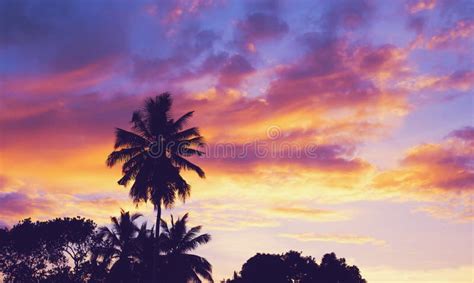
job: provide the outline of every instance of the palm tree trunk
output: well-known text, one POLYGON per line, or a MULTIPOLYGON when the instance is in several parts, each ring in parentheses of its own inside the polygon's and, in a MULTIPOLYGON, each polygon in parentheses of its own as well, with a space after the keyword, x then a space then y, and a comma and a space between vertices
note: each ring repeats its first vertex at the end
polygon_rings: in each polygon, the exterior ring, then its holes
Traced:
POLYGON ((160 253, 159 244, 160 227, 161 221, 161 200, 156 207, 157 212, 156 213, 155 235, 154 247, 152 248, 154 249, 153 254, 153 283, 158 283, 159 281, 158 277, 159 259, 159 251, 160 253))

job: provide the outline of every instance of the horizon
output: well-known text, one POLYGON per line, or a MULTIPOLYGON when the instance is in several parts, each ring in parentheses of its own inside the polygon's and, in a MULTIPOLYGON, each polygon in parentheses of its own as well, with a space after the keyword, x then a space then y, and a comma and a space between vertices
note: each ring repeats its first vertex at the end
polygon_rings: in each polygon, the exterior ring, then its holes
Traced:
POLYGON ((474 5, 472 1, 420 0, 394 1, 237 1, 215 0, 172 1, 0 1, 0 170, 0 227, 10 227, 23 219, 44 220, 68 216, 83 216, 105 226, 123 210, 143 213, 150 227, 155 221, 152 203, 133 204, 128 189, 116 183, 122 176, 120 167, 107 168, 106 158, 114 149, 115 128, 130 130, 132 113, 143 106, 144 100, 169 91, 173 100, 172 119, 194 110, 189 126, 198 127, 206 142, 205 156, 192 158, 207 174, 203 180, 193 172, 183 171, 183 176, 193 189, 185 204, 178 200, 172 209, 163 209, 163 220, 188 214, 191 226, 202 225, 202 232, 211 234, 213 240, 194 251, 212 264, 214 281, 228 278, 256 253, 284 253, 293 249, 318 260, 330 251, 360 268, 362 276, 369 282, 472 282, 474 272, 473 257, 474 125, 473 121, 474 58, 474 5))

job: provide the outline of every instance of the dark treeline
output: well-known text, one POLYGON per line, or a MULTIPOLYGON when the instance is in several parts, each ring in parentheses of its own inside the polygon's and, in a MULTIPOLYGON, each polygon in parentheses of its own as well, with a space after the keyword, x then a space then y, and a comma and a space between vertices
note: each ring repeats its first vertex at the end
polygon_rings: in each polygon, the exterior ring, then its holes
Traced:
MULTIPOLYGON (((29 219, 23 220, 10 229, 0 229, 0 270, 6 282, 135 282, 152 282, 154 251, 154 228, 149 229, 145 221, 139 226, 136 221, 142 216, 122 211, 120 216, 111 218, 112 222, 110 226, 99 227, 91 220, 79 217, 73 218, 58 218, 53 220, 33 222, 29 219)), ((188 214, 169 223, 162 220, 161 224, 159 262, 161 282, 199 282, 203 279, 212 282, 212 266, 206 259, 190 253, 195 248, 210 241, 210 234, 200 234, 201 226, 187 228, 188 214)))
MULTIPOLYGON (((59 218, 47 221, 33 222, 29 219, 25 219, 9 229, 0 229, 0 272, 3 276, 4 282, 117 282, 130 283, 153 282, 153 272, 154 260, 158 257, 159 265, 160 283, 213 282, 211 265, 205 258, 190 253, 199 246, 212 240, 210 234, 200 234, 201 226, 187 228, 188 214, 175 220, 171 217, 171 222, 161 221, 160 248, 158 256, 154 257, 154 227, 149 228, 146 222, 137 223, 142 215, 121 211, 120 217, 111 217, 111 225, 99 227, 91 220, 79 217, 71 218, 59 218)), ((294 283, 362 283, 366 282, 361 276, 358 267, 347 265, 344 258, 337 258, 334 253, 324 255, 319 265, 313 257, 302 256, 300 252, 291 251, 284 254, 257 254, 244 263, 240 272, 235 272, 232 279, 224 280, 220 283, 294 283)))

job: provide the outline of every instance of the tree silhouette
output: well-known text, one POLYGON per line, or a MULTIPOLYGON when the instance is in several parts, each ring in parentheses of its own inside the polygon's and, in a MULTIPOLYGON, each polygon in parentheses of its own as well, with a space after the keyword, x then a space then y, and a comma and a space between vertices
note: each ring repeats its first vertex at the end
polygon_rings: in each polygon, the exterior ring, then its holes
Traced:
POLYGON ((290 251, 285 254, 281 256, 285 264, 288 268, 288 277, 299 283, 308 283, 317 281, 318 275, 318 265, 313 257, 307 256, 302 256, 300 252, 290 251))
POLYGON ((287 280, 288 268, 283 260, 279 255, 267 254, 258 254, 251 258, 244 264, 242 268, 241 275, 245 282, 267 282, 283 283, 292 282, 287 280))
POLYGON ((314 258, 302 256, 300 252, 290 251, 282 255, 274 254, 257 254, 248 260, 242 267, 240 275, 235 272, 233 278, 221 281, 224 283, 249 283, 270 282, 293 283, 291 282, 306 283, 312 283, 316 282, 327 283, 367 283, 360 274, 359 269, 355 266, 351 266, 347 265, 344 258, 338 259, 334 253, 325 254, 320 265, 317 264, 314 258))
POLYGON ((116 130, 115 150, 108 156, 107 165, 111 167, 118 163, 123 163, 122 170, 123 176, 117 183, 126 186, 133 179, 133 184, 130 189, 130 195, 135 203, 151 201, 156 209, 156 220, 155 231, 156 239, 154 245, 155 267, 153 268, 154 282, 158 279, 156 274, 158 267, 159 234, 161 213, 161 206, 168 207, 172 206, 177 194, 183 201, 190 195, 190 185, 180 176, 180 168, 194 171, 201 177, 205 176, 204 172, 200 167, 186 159, 186 157, 204 154, 196 148, 203 146, 203 139, 200 135, 198 129, 194 127, 183 130, 185 125, 192 116, 194 112, 188 112, 176 120, 172 119, 170 113, 172 102, 170 94, 164 93, 154 98, 150 98, 145 101, 144 108, 134 112, 131 119, 132 130, 128 131, 118 128, 116 130))
POLYGON ((4 273, 4 282, 40 282, 46 280, 50 282, 83 282, 89 275, 87 274, 88 260, 91 254, 91 248, 95 246, 95 222, 80 217, 72 218, 65 218, 59 218, 43 222, 33 222, 29 219, 25 219, 9 229, 0 229, 0 272, 4 273))
POLYGON ((212 237, 208 234, 199 234, 202 226, 187 228, 188 213, 175 222, 172 217, 170 227, 165 221, 161 220, 162 231, 160 235, 161 249, 158 256, 154 256, 154 229, 148 229, 145 221, 139 228, 135 220, 140 215, 131 215, 127 212, 122 211, 120 219, 112 217, 113 228, 101 227, 98 232, 109 242, 113 244, 102 250, 96 256, 103 255, 104 259, 108 257, 112 266, 107 277, 107 282, 149 282, 153 280, 152 273, 154 267, 153 263, 156 258, 160 260, 161 280, 168 283, 195 282, 201 282, 201 277, 212 283, 212 266, 205 258, 189 253, 200 245, 208 243, 212 237))
POLYGON ((111 262, 114 260, 112 267, 111 267, 108 281, 113 282, 130 282, 134 277, 133 271, 137 263, 136 258, 137 251, 136 240, 139 230, 135 221, 143 215, 139 214, 131 214, 122 210, 121 209, 120 218, 115 217, 111 217, 112 227, 110 228, 105 226, 99 228, 99 235, 108 242, 111 244, 106 248, 97 250, 94 258, 102 257, 106 261, 111 262))
POLYGON ((197 226, 187 229, 188 214, 185 214, 182 218, 178 218, 175 223, 171 215, 171 227, 164 221, 161 222, 163 232, 160 236, 160 241, 162 245, 162 250, 165 256, 164 261, 163 268, 168 271, 165 281, 170 283, 193 282, 201 282, 199 276, 210 282, 213 282, 212 275, 212 266, 205 258, 192 254, 188 253, 199 246, 208 243, 211 239, 210 234, 199 234, 201 230, 202 226, 197 226))
POLYGON ((348 282, 363 283, 367 282, 361 277, 359 269, 355 266, 351 266, 347 265, 344 258, 338 259, 334 252, 329 254, 325 254, 319 267, 319 277, 323 278, 323 282, 331 283, 344 282, 348 282))

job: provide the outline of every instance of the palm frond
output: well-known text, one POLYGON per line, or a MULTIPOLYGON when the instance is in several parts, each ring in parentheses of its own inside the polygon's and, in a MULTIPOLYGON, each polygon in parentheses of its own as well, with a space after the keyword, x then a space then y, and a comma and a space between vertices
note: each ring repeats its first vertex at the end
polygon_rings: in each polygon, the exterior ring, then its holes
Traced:
POLYGON ((182 130, 182 129, 186 124, 188 121, 193 115, 194 111, 190 111, 182 116, 174 122, 174 128, 178 131, 182 130))
POLYGON ((131 221, 133 222, 139 218, 143 216, 143 214, 139 213, 133 213, 130 217, 131 221))
POLYGON ((135 178, 137 172, 135 171, 131 171, 131 170, 127 172, 126 172, 118 182, 117 182, 118 184, 126 187, 131 180, 135 178))
POLYGON ((152 139, 152 136, 145 121, 143 117, 142 111, 138 110, 133 112, 131 121, 132 125, 132 129, 136 131, 142 135, 143 136, 150 140, 152 139))
POLYGON ((212 266, 205 258, 197 256, 198 255, 185 254, 184 256, 186 261, 193 269, 197 274, 210 282, 214 282, 212 278, 212 266))
POLYGON ((169 93, 164 93, 154 98, 150 98, 145 101, 145 105, 144 112, 150 129, 150 133, 155 137, 162 135, 166 135, 168 128, 168 122, 170 118, 169 112, 172 104, 172 100, 169 93))
POLYGON ((196 149, 183 147, 181 149, 180 147, 179 153, 180 155, 188 157, 191 156, 202 156, 206 153, 204 152, 196 149))
POLYGON ((184 139, 177 141, 177 146, 178 148, 183 146, 185 147, 194 146, 201 147, 205 145, 205 141, 203 137, 201 136, 197 136, 189 139, 184 139))
POLYGON ((149 145, 151 143, 147 139, 137 134, 123 129, 117 128, 116 129, 116 139, 114 147, 116 149, 120 147, 145 147, 149 145))
POLYGON ((109 155, 106 161, 106 165, 109 167, 113 167, 116 163, 120 162, 126 162, 133 158, 136 155, 144 151, 144 147, 140 146, 136 147, 126 148, 116 151, 114 151, 110 154, 109 155))
POLYGON ((178 155, 173 155, 172 157, 172 161, 176 164, 175 165, 186 170, 190 170, 196 172, 200 178, 205 178, 205 172, 200 167, 186 159, 178 155))
POLYGON ((202 228, 202 226, 197 226, 193 227, 187 231, 186 235, 184 235, 183 240, 184 241, 189 241, 196 237, 199 233, 202 228))
POLYGON ((181 248, 182 252, 185 253, 195 249, 199 246, 208 243, 211 239, 211 235, 209 234, 202 234, 192 239, 187 241, 183 241, 183 242, 180 248, 181 248))
POLYGON ((192 137, 200 136, 200 133, 198 128, 196 127, 192 127, 177 133, 173 136, 174 140, 179 141, 185 139, 194 138, 192 137))

